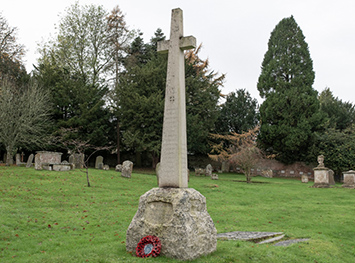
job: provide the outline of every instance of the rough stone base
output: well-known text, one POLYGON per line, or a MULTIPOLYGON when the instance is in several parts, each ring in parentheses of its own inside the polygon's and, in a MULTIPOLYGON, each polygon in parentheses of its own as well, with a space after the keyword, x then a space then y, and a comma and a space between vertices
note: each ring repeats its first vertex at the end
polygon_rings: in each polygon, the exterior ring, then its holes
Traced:
POLYGON ((315 184, 311 187, 314 188, 330 188, 330 185, 326 183, 313 183, 315 184))
POLYGON ((182 260, 191 260, 210 253, 216 250, 217 244, 217 232, 214 224, 206 209, 206 198, 200 193, 194 189, 190 188, 153 188, 140 197, 138 210, 131 223, 127 231, 126 242, 126 250, 135 254, 135 250, 140 239, 148 235, 152 235, 157 236, 160 240, 162 245, 161 254, 167 257, 182 260))

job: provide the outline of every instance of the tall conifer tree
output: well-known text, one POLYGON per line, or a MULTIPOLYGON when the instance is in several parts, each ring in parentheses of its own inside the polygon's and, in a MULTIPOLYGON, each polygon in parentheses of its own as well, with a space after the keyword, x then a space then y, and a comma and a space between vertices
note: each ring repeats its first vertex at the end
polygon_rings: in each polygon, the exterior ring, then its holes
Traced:
POLYGON ((319 102, 317 99, 317 92, 312 87, 315 76, 313 69, 313 64, 305 38, 300 28, 292 16, 280 21, 271 34, 268 44, 268 50, 265 55, 262 65, 262 71, 257 86, 261 97, 265 99, 260 108, 261 124, 259 139, 260 146, 270 153, 276 154, 280 160, 287 162, 292 162, 301 160, 305 157, 308 148, 311 144, 313 136, 313 132, 317 129, 321 119, 319 112, 319 102))

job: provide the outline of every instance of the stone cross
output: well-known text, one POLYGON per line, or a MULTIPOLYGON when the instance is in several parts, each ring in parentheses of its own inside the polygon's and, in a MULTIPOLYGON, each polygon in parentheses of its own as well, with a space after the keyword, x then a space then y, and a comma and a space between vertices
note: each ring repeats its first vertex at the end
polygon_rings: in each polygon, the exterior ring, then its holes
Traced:
POLYGON ((186 125, 186 110, 185 87, 185 71, 184 50, 192 49, 196 47, 196 40, 194 36, 183 37, 183 19, 182 10, 178 8, 172 10, 170 40, 159 41, 157 46, 158 52, 164 53, 168 52, 168 61, 166 85, 164 114, 163 131, 161 154, 161 161, 159 179, 159 187, 172 187, 181 188, 188 187, 187 160, 186 125))

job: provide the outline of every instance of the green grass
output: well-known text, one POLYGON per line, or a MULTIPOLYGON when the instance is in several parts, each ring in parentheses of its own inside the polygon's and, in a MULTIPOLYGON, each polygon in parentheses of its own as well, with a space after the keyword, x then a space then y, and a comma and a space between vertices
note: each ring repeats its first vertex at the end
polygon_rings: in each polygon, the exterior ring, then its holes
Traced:
MULTIPOLYGON (((90 170, 90 179, 92 186, 87 188, 85 174, 78 171, 61 172, 41 171, 23 168, 0 166, 0 262, 154 262, 179 262, 165 257, 142 259, 134 257, 125 251, 126 230, 138 208, 139 197, 147 191, 156 186, 156 176, 149 174, 134 173, 131 179, 122 178, 114 171, 90 170)), ((198 259, 192 262, 355 262, 355 189, 342 189, 338 184, 335 188, 327 189, 309 188, 313 183, 303 184, 298 180, 254 177, 253 181, 262 183, 246 184, 235 180, 244 180, 245 176, 233 174, 221 174, 218 181, 213 181, 208 178, 191 176, 189 186, 201 192, 207 199, 207 207, 219 233, 234 231, 283 231, 288 238, 311 238, 308 242, 295 244, 288 247, 275 247, 269 244, 258 245, 251 242, 233 241, 218 241, 217 251, 207 256, 198 259)))

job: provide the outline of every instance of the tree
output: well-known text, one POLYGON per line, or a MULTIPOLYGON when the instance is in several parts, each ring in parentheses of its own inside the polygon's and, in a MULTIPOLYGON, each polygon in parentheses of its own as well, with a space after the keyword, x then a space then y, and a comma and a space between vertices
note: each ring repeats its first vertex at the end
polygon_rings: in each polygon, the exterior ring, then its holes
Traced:
POLYGON ((213 144, 211 154, 210 152, 209 156, 212 160, 220 162, 227 161, 232 164, 239 166, 243 170, 246 177, 246 182, 251 184, 251 169, 255 167, 260 161, 263 157, 261 150, 257 147, 256 143, 256 139, 259 129, 259 125, 248 131, 240 134, 233 132, 230 134, 223 135, 217 134, 211 134, 211 138, 218 141, 218 143, 213 144))
POLYGON ((81 163, 85 169, 86 178, 88 187, 91 187, 89 176, 89 160, 96 152, 100 151, 109 150, 113 148, 110 146, 100 146, 100 147, 92 145, 87 141, 83 140, 79 138, 78 134, 75 135, 75 133, 78 133, 78 129, 66 128, 61 128, 58 132, 57 136, 52 139, 54 139, 53 143, 62 147, 66 148, 69 152, 73 153, 77 153, 84 156, 81 163), (88 152, 89 149, 91 152, 86 155, 84 154, 88 152))
POLYGON ((202 43, 197 48, 186 51, 185 56, 186 60, 185 64, 186 90, 186 108, 187 130, 187 149, 190 154, 201 154, 205 155, 210 151, 209 142, 209 134, 215 130, 215 126, 218 116, 218 101, 220 97, 220 91, 219 89, 223 84, 225 78, 225 74, 219 74, 210 69, 208 59, 202 60, 198 55, 202 48, 202 43))
POLYGON ((149 44, 143 44, 140 35, 134 40, 130 51, 130 55, 127 59, 126 70, 121 76, 119 85, 116 90, 116 103, 118 106, 118 117, 121 121, 122 141, 127 150, 133 150, 138 156, 145 151, 151 154, 153 168, 159 160, 162 131, 165 83, 167 62, 166 55, 157 54, 157 51, 151 52, 150 46, 156 45, 156 42, 165 37, 157 31, 154 37, 149 44), (142 57, 149 58, 143 60, 142 57))
MULTIPOLYGON (((123 68, 124 58, 128 51, 129 46, 131 39, 133 35, 127 28, 123 13, 117 5, 111 13, 107 18, 109 42, 112 50, 112 55, 113 59, 108 66, 113 72, 113 79, 114 85, 113 92, 110 97, 116 97, 112 102, 117 102, 120 96, 119 92, 120 88, 120 84, 119 82, 121 73, 123 68)), ((117 163, 120 163, 120 122, 119 115, 118 111, 119 107, 113 103, 115 111, 116 111, 115 115, 117 119, 116 122, 116 133, 117 137, 116 141, 117 163)))
POLYGON ((344 102, 339 99, 334 97, 330 89, 326 87, 326 89, 322 91, 319 96, 320 106, 320 111, 326 115, 327 123, 328 126, 333 127, 338 130, 343 130, 349 127, 353 124, 355 124, 355 109, 353 104, 349 102, 344 102))
POLYGON ((61 67, 66 68, 72 73, 76 74, 78 73, 87 79, 88 84, 100 88, 105 80, 108 66, 112 59, 112 51, 111 47, 112 35, 110 36, 107 29, 107 19, 108 13, 102 6, 88 5, 81 6, 77 2, 66 9, 66 14, 62 17, 58 26, 59 30, 57 38, 53 44, 55 52, 56 59, 61 67))
POLYGON ((56 123, 55 130, 62 128, 78 128, 78 136, 93 145, 102 146, 108 143, 113 132, 112 114, 107 107, 107 97, 110 84, 118 82, 115 75, 121 64, 125 38, 122 34, 126 34, 125 24, 121 13, 118 7, 113 10, 111 17, 101 6, 89 5, 81 6, 77 3, 67 9, 65 14, 60 20, 57 38, 43 45, 40 51, 41 55, 35 74, 42 85, 51 91, 51 99, 55 107, 54 115, 56 123))
MULTIPOLYGON (((156 50, 157 42, 166 38, 159 28, 150 42, 145 45, 140 35, 132 42, 130 54, 126 61, 126 69, 120 81, 120 97, 118 102, 122 128, 122 141, 126 148, 138 152, 148 151, 151 154, 153 167, 159 160, 161 146, 165 88, 166 84, 167 54, 158 54, 156 50)), ((217 103, 220 95, 219 88, 223 81, 224 75, 220 76, 208 69, 208 60, 201 60, 198 56, 199 49, 185 53, 186 101, 187 127, 187 143, 188 151, 192 154, 201 153, 206 154, 209 150, 208 136, 215 128, 215 124, 218 114, 217 103)))
POLYGON ((276 154, 276 158, 285 162, 291 162, 303 160, 307 154, 308 148, 312 143, 314 133, 319 127, 322 121, 321 115, 319 111, 319 102, 317 98, 317 93, 312 87, 314 80, 315 74, 313 70, 313 65, 305 38, 300 28, 292 16, 280 21, 271 34, 268 45, 268 50, 265 55, 262 64, 262 69, 257 86, 261 97, 265 99, 260 108, 261 123, 260 134, 258 138, 259 145, 269 153, 276 154))
POLYGON ((29 79, 22 60, 25 53, 25 49, 24 45, 17 43, 17 28, 9 26, 7 21, 0 13, 0 79, 7 78, 16 81, 18 85, 29 79))
POLYGON ((355 163, 355 125, 353 124, 348 127, 342 130, 336 129, 333 127, 328 128, 323 132, 316 132, 315 142, 311 148, 309 157, 315 160, 317 155, 323 154, 326 159, 326 166, 334 171, 340 179, 342 172, 349 170, 354 169, 355 163))
POLYGON ((252 99, 248 91, 244 89, 240 89, 227 95, 225 103, 221 105, 220 115, 218 119, 218 123, 216 128, 219 133, 227 133, 231 132, 240 133, 245 132, 251 129, 257 125, 259 119, 259 115, 257 111, 258 107, 257 99, 252 99))
POLYGON ((7 165, 11 164, 16 149, 20 146, 24 146, 31 147, 35 146, 42 147, 46 142, 46 133, 47 129, 50 124, 49 119, 49 110, 50 108, 48 104, 49 94, 44 90, 39 88, 37 84, 33 82, 26 86, 20 87, 10 80, 6 79, 2 79, 0 83, 0 142, 5 146, 7 153, 7 165))

